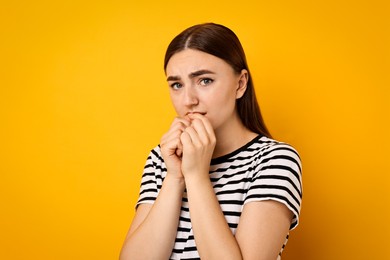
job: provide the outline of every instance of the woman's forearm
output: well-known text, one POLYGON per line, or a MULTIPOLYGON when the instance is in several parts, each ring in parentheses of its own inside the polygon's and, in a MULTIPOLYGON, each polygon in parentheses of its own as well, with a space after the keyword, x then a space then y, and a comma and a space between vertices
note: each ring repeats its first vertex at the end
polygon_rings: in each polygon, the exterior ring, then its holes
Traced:
POLYGON ((238 244, 229 227, 219 204, 211 183, 209 179, 193 175, 189 178, 186 178, 186 186, 191 219, 195 240, 199 254, 202 259, 242 259, 240 249, 238 244))
POLYGON ((168 259, 171 254, 173 246, 174 246, 182 201, 182 197, 185 185, 183 180, 172 178, 167 174, 159 194, 155 202, 144 220, 135 229, 131 228, 123 246, 120 257, 121 260, 133 259, 168 259))

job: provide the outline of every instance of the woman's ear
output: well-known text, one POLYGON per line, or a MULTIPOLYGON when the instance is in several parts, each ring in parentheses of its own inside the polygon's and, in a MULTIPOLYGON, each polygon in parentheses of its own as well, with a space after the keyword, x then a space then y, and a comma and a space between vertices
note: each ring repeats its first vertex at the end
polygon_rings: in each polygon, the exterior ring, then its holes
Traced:
POLYGON ((237 99, 241 98, 244 94, 247 88, 248 81, 249 75, 248 71, 245 69, 243 69, 240 74, 238 79, 239 79, 238 83, 238 87, 236 91, 236 99, 237 99))

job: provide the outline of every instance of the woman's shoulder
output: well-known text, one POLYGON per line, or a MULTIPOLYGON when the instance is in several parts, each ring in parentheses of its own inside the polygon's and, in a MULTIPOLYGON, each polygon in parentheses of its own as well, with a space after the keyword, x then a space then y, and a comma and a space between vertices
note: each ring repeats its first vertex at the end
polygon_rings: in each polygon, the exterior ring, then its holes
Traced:
POLYGON ((258 150, 260 150, 264 156, 264 154, 266 154, 275 152, 276 153, 281 153, 292 154, 295 156, 300 157, 298 152, 294 147, 294 146, 288 143, 264 136, 262 136, 258 138, 257 142, 258 150))
POLYGON ((269 161, 275 159, 282 161, 283 160, 293 161, 299 165, 300 168, 301 162, 300 156, 298 152, 291 144, 284 142, 271 138, 264 136, 258 139, 259 145, 258 154, 262 161, 269 161))
POLYGON ((156 161, 160 161, 163 162, 163 158, 162 157, 160 144, 156 145, 153 149, 151 149, 148 156, 148 160, 156 161))

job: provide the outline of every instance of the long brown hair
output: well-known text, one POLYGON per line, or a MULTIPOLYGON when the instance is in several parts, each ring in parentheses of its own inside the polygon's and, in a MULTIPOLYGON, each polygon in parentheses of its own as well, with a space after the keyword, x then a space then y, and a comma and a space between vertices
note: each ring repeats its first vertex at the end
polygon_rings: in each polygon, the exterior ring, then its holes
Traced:
POLYGON ((256 133, 269 137, 271 137, 262 117, 256 96, 251 75, 247 63, 245 54, 241 44, 238 38, 232 30, 222 25, 211 23, 205 23, 190 27, 185 30, 174 38, 169 45, 166 52, 164 62, 164 71, 171 57, 176 53, 186 49, 192 49, 201 51, 215 56, 222 59, 232 66, 235 72, 239 74, 245 68, 248 72, 248 79, 247 88, 243 96, 236 101, 237 111, 242 123, 250 130, 256 133))

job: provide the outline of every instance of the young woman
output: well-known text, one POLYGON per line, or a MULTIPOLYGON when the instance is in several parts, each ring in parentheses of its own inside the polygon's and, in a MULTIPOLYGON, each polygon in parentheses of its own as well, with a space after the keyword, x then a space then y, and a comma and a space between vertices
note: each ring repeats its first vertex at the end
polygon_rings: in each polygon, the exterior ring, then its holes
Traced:
POLYGON ((206 23, 188 28, 173 39, 166 52, 164 67, 170 89, 170 96, 177 115, 167 133, 162 137, 160 145, 152 150, 145 165, 136 213, 121 252, 120 259, 217 259, 280 259, 280 255, 287 241, 289 231, 297 226, 302 196, 301 175, 301 163, 297 152, 289 145, 272 139, 263 121, 256 98, 253 84, 242 47, 237 37, 230 29, 218 24, 206 23))

